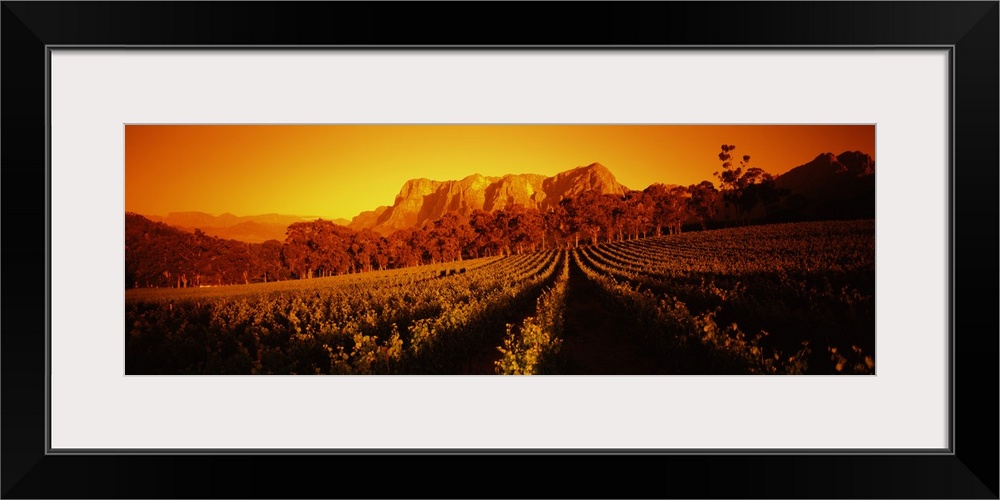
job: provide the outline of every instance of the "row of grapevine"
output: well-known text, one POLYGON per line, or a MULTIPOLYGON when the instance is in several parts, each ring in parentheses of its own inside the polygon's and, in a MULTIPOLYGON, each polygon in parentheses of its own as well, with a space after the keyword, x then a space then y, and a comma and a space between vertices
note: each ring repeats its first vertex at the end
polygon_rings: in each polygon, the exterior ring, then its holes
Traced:
POLYGON ((484 293, 470 294, 467 300, 452 302, 436 317, 415 321, 409 326, 410 339, 408 352, 411 366, 406 369, 405 373, 456 373, 473 370, 467 367, 464 371, 461 365, 484 351, 492 353, 490 349, 497 341, 503 325, 513 317, 521 316, 515 312, 523 308, 525 303, 531 303, 545 285, 552 280, 559 262, 557 250, 535 253, 534 261, 523 267, 497 271, 503 274, 485 277, 483 283, 499 285, 484 293))
POLYGON ((308 280, 211 288, 132 290, 126 291, 125 326, 126 373, 213 374, 384 374, 559 373, 570 365, 562 357, 581 353, 579 345, 562 345, 588 335, 606 338, 605 326, 587 329, 589 324, 570 318, 571 332, 564 327, 567 310, 582 311, 566 302, 570 286, 584 303, 601 296, 609 307, 586 308, 588 315, 599 310, 597 323, 620 325, 619 333, 632 333, 655 373, 870 373, 874 372, 875 322, 874 221, 852 221, 763 226, 680 234, 584 246, 570 251, 556 250, 308 280))
POLYGON ((647 289, 641 289, 624 280, 620 281, 600 270, 586 249, 574 253, 577 263, 589 279, 598 284, 618 311, 631 322, 632 330, 638 334, 649 355, 666 371, 678 374, 709 374, 778 373, 777 357, 766 356, 759 344, 759 337, 750 337, 734 324, 727 328, 720 327, 715 320, 715 313, 692 314, 683 302, 674 297, 657 294, 647 289))
POLYGON ((485 257, 476 259, 393 269, 383 271, 346 274, 328 277, 298 280, 285 280, 266 283, 180 288, 148 288, 128 289, 125 293, 126 300, 152 302, 191 299, 204 299, 216 297, 227 298, 244 295, 257 296, 267 293, 280 292, 300 293, 307 291, 319 291, 346 285, 383 288, 388 286, 407 285, 474 271, 496 264, 509 264, 514 257, 485 257))
POLYGON ((872 221, 829 221, 825 222, 757 226, 717 231, 705 231, 601 245, 596 249, 615 259, 615 265, 625 270, 636 271, 664 277, 686 276, 695 273, 704 273, 730 275, 752 273, 821 271, 827 273, 873 270, 875 254, 874 225, 872 221))
POLYGON ((557 261, 554 251, 473 262, 442 277, 439 269, 413 268, 406 272, 367 273, 363 275, 299 281, 304 287, 252 285, 227 293, 193 294, 182 288, 172 295, 126 297, 126 373, 395 373, 415 367, 416 362, 442 350, 437 347, 444 332, 456 333, 490 315, 498 314, 520 294, 528 292, 551 277, 557 261))
POLYGON ((519 326, 508 324, 503 345, 497 348, 501 354, 501 358, 495 362, 496 374, 544 374, 558 371, 556 356, 562 343, 566 293, 569 276, 569 252, 563 252, 561 271, 553 286, 545 291, 538 299, 534 316, 526 318, 519 326))
POLYGON ((726 370, 738 370, 737 365, 744 364, 749 372, 872 373, 874 369, 875 314, 874 293, 874 221, 848 221, 766 226, 686 234, 598 245, 576 250, 581 268, 642 325, 635 327, 664 352, 677 353, 681 351, 680 343, 699 338, 698 345, 719 352, 726 370))

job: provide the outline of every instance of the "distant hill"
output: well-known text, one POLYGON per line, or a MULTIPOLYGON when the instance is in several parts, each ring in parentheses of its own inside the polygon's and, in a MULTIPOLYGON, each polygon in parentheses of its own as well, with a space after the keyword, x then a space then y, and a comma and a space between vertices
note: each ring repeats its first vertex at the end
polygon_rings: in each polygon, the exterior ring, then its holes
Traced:
MULTIPOLYGON (((195 212, 171 212, 166 217, 154 216, 144 216, 150 220, 163 223, 176 228, 190 232, 200 229, 208 235, 222 238, 254 243, 260 243, 272 239, 280 241, 285 241, 287 227, 293 223, 315 220, 319 217, 313 217, 277 214, 268 214, 245 216, 237 216, 227 213, 216 216, 202 212, 195 212)), ((332 221, 338 224, 347 225, 349 221, 342 219, 332 221)))
POLYGON ((348 226, 355 230, 372 229, 381 234, 386 235, 403 228, 418 227, 439 218, 448 212, 453 211, 466 215, 477 209, 488 211, 493 211, 516 205, 528 208, 543 210, 556 206, 563 199, 573 197, 585 191, 596 191, 609 194, 624 194, 629 189, 617 182, 613 174, 600 163, 592 163, 548 177, 537 174, 511 174, 500 177, 490 177, 474 174, 459 180, 437 181, 423 178, 409 180, 403 185, 392 206, 379 208, 361 213, 352 220, 348 226))
MULTIPOLYGON (((337 219, 332 222, 356 230, 371 229, 386 236, 400 229, 421 227, 453 211, 466 216, 475 210, 494 211, 516 206, 544 211, 556 206, 563 200, 591 191, 607 194, 625 194, 629 189, 618 182, 610 170, 599 163, 591 163, 547 177, 539 174, 512 174, 496 177, 473 174, 459 180, 410 179, 403 184, 392 205, 361 212, 351 220, 337 219)), ((875 163, 870 155, 856 151, 848 151, 837 155, 826 153, 775 178, 775 186, 788 191, 779 212, 767 214, 771 220, 794 220, 868 218, 875 216, 875 163)), ((287 227, 293 223, 315 220, 319 217, 273 214, 238 216, 228 213, 215 216, 201 212, 172 212, 165 217, 145 216, 150 219, 190 232, 200 229, 210 236, 247 242, 259 243, 269 240, 285 241, 287 227)))
POLYGON ((836 156, 832 153, 822 153, 810 162, 792 169, 776 178, 775 183, 777 187, 789 190, 790 194, 786 201, 787 210, 798 218, 833 219, 862 218, 875 217, 875 195, 876 189, 875 163, 870 155, 856 151, 848 151, 836 156))

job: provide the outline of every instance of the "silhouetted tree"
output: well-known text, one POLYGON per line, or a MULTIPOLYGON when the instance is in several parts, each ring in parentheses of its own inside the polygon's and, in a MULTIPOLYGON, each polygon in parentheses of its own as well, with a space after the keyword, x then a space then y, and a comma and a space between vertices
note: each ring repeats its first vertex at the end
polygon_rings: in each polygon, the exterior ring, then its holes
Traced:
POLYGON ((701 225, 703 230, 707 228, 708 222, 714 220, 719 199, 719 192, 711 182, 706 180, 698 184, 693 184, 688 187, 688 191, 691 195, 687 200, 688 206, 688 210, 693 216, 697 218, 701 225))
POLYGON ((738 224, 745 218, 745 222, 749 223, 753 211, 762 200, 762 190, 757 185, 763 183, 773 183, 773 178, 762 169, 755 167, 750 167, 750 155, 744 155, 738 167, 734 165, 732 153, 735 149, 735 145, 722 145, 722 151, 719 155, 723 169, 714 173, 719 180, 724 203, 731 210, 733 220, 738 224))
POLYGON ((470 249, 473 257, 490 256, 497 255, 500 251, 502 246, 499 237, 499 232, 496 226, 496 217, 492 212, 476 209, 469 216, 468 222, 474 234, 473 239, 470 243, 470 249))
POLYGON ((394 268, 407 267, 422 264, 422 253, 423 249, 417 247, 422 245, 421 239, 419 235, 420 231, 412 228, 408 228, 396 231, 387 238, 387 253, 389 258, 390 266, 394 268))
POLYGON ((638 239, 640 236, 645 237, 647 232, 652 224, 655 208, 655 202, 651 196, 644 191, 637 191, 633 190, 626 193, 624 198, 625 210, 625 216, 622 222, 623 228, 630 239, 638 239))
POLYGON ((408 237, 408 244, 412 250, 416 263, 415 265, 425 264, 434 262, 432 251, 429 247, 430 245, 430 227, 424 227, 407 233, 408 237))
MULTIPOLYGON (((352 254, 351 245, 355 239, 356 232, 351 229, 329 221, 320 219, 313 222, 314 228, 314 239, 310 246, 313 253, 318 256, 317 261, 317 269, 321 276, 330 276, 363 270, 359 266, 359 260, 352 254)), ((366 249, 365 257, 369 257, 366 249)))
MULTIPOLYGON (((733 157, 731 153, 737 147, 734 145, 729 145, 723 144, 718 158, 722 163, 722 170, 714 172, 720 183, 720 190, 726 207, 733 219, 736 219, 736 211, 738 210, 740 194, 740 176, 742 175, 744 164, 736 167, 732 161, 733 157)), ((746 161, 749 162, 749 156, 746 156, 746 161)))
POLYGON ((286 239, 282 251, 282 260, 285 266, 290 269, 293 275, 300 279, 312 278, 316 258, 312 253, 311 246, 313 239, 311 235, 313 228, 310 222, 298 222, 290 225, 286 230, 286 239))
POLYGON ((463 250, 471 238, 471 230, 464 218, 455 212, 449 212, 433 222, 429 227, 427 247, 433 261, 443 262, 461 260, 463 250))
POLYGON ((592 244, 596 244, 602 229, 607 223, 608 218, 604 211, 602 195, 593 191, 586 191, 573 198, 569 198, 559 201, 565 214, 565 226, 573 240, 574 246, 578 247, 581 239, 589 239, 592 244))
POLYGON ((379 235, 379 237, 375 242, 376 246, 375 250, 374 261, 379 270, 384 270, 388 268, 390 262, 389 243, 388 239, 379 235))
POLYGON ((624 227, 626 223, 627 212, 628 208, 626 204, 623 196, 611 194, 604 194, 599 197, 599 203, 598 210, 602 216, 600 225, 606 241, 610 242, 614 240, 622 240, 625 232, 624 227))
POLYGON ((541 214, 536 210, 517 205, 513 205, 504 209, 496 214, 497 225, 501 229, 501 233, 507 249, 519 254, 528 251, 535 251, 544 242, 544 220, 541 214))
POLYGON ((287 279, 287 269, 281 265, 282 245, 276 240, 268 240, 259 245, 259 251, 257 260, 260 273, 264 282, 287 279))
POLYGON ((376 260, 376 256, 379 250, 379 242, 383 237, 370 229, 365 229, 352 234, 349 246, 349 251, 353 259, 353 267, 360 272, 370 271, 377 265, 376 260))
POLYGON ((569 248, 571 241, 566 220, 567 216, 565 211, 565 207, 560 203, 546 211, 543 215, 545 230, 545 236, 549 245, 560 248, 569 248))
POLYGON ((690 196, 688 189, 682 186, 666 186, 662 184, 653 184, 646 189, 645 193, 653 201, 652 224, 657 235, 663 234, 665 229, 666 234, 675 234, 680 232, 683 221, 690 216, 687 200, 690 196))
POLYGON ((752 198, 745 203, 750 205, 751 209, 761 206, 764 212, 763 216, 766 222, 769 213, 775 212, 778 208, 779 202, 791 192, 787 189, 778 188, 774 177, 767 173, 762 173, 758 181, 747 186, 745 194, 752 198))

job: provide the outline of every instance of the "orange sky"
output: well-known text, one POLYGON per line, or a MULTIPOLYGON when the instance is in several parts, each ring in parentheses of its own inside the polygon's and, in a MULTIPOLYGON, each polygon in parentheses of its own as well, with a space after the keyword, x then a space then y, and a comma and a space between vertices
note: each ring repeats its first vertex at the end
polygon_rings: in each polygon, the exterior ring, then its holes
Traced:
POLYGON ((350 219, 361 211, 392 204, 405 180, 422 177, 438 180, 460 179, 474 173, 493 176, 515 173, 553 174, 596 161, 606 166, 623 185, 640 190, 655 182, 686 185, 706 180, 716 181, 712 174, 721 167, 717 156, 723 143, 736 145, 737 155, 751 154, 751 164, 777 175, 811 160, 821 153, 859 150, 875 157, 875 125, 730 125, 724 126, 680 125, 127 125, 125 132, 125 210, 151 216, 180 211, 200 211, 215 214, 254 215, 268 213, 350 219))

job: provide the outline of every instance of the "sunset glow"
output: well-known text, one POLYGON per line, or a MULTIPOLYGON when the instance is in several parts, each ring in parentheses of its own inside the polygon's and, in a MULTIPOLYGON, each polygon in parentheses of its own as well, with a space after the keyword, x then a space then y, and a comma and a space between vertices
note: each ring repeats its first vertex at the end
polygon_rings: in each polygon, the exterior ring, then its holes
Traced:
POLYGON ((596 162, 607 166, 619 182, 635 190, 657 183, 687 185, 711 179, 720 166, 718 155, 722 143, 737 145, 736 155, 751 155, 752 165, 779 175, 826 152, 860 151, 875 157, 875 125, 737 125, 715 126, 689 125, 186 125, 127 125, 125 129, 125 210, 151 216, 183 211, 198 211, 214 214, 252 215, 270 213, 350 219, 362 211, 392 204, 404 181, 414 178, 441 180, 460 179, 475 173, 491 176, 526 173, 549 175, 596 162))

